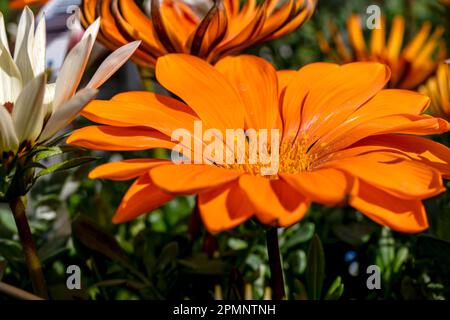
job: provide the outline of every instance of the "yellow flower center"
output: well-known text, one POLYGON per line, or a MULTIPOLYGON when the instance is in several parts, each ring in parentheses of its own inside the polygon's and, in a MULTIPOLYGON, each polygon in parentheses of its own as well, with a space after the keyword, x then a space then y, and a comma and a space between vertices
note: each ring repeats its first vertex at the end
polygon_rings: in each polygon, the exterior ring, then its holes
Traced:
POLYGON ((307 137, 305 134, 301 139, 297 138, 296 142, 290 141, 283 141, 279 147, 279 151, 278 156, 273 154, 270 145, 267 148, 267 153, 258 149, 251 158, 250 154, 248 142, 245 147, 245 156, 244 163, 238 163, 237 156, 235 155, 235 164, 222 164, 217 166, 229 169, 239 170, 257 176, 261 176, 270 179, 278 179, 278 173, 290 173, 292 174, 311 170, 314 157, 308 153, 308 142, 307 137), (277 170, 269 174, 263 172, 264 170, 269 171, 270 168, 274 168, 277 170), (258 159, 256 162, 250 158, 254 159, 258 159), (265 159, 265 161, 261 161, 261 159, 265 159))

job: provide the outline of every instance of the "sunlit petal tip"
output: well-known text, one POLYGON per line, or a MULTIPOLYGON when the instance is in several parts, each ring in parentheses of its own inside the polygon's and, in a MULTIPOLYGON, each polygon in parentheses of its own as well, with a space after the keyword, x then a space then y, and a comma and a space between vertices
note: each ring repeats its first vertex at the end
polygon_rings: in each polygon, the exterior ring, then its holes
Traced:
POLYGON ((100 28, 101 22, 101 18, 99 17, 88 27, 83 35, 82 39, 85 39, 90 36, 92 37, 93 41, 95 41, 97 37, 100 28))
POLYGON ((135 41, 123 46, 116 50, 105 59, 100 66, 90 81, 86 86, 88 88, 98 88, 102 85, 122 66, 123 66, 133 54, 139 46, 141 42, 139 41, 135 41))
POLYGON ((89 58, 93 43, 92 35, 89 35, 80 41, 68 54, 62 66, 56 81, 56 87, 55 91, 54 104, 53 108, 56 110, 66 102, 76 92, 87 64, 89 58))
POLYGON ((33 66, 34 56, 32 52, 34 44, 34 35, 35 21, 33 13, 28 7, 22 13, 17 30, 16 41, 14 51, 14 60, 21 73, 22 79, 24 84, 28 83, 33 78, 39 74, 34 74, 33 66))
POLYGON ((1 51, 1 47, 4 47, 9 53, 9 45, 7 37, 6 28, 4 17, 2 13, 0 11, 0 42, 2 46, 0 46, 0 53, 1 51))

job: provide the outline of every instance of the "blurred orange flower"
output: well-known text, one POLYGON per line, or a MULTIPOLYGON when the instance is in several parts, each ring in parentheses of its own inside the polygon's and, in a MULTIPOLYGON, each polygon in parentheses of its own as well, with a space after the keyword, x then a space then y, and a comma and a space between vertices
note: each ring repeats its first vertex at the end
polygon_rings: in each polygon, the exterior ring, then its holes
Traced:
POLYGON ((328 42, 323 33, 318 33, 318 39, 322 52, 338 63, 347 63, 355 61, 374 61, 386 64, 391 68, 392 76, 388 87, 395 88, 414 89, 434 73, 437 67, 446 57, 445 42, 441 39, 445 28, 438 26, 430 36, 431 22, 425 22, 419 31, 409 43, 404 44, 405 20, 402 16, 396 16, 392 21, 389 38, 386 40, 386 28, 385 19, 381 18, 381 28, 372 30, 370 43, 366 43, 363 33, 362 24, 358 15, 351 15, 347 21, 347 28, 350 48, 346 45, 344 39, 348 37, 340 33, 332 21, 329 26, 332 41, 328 42))
POLYGON ((197 6, 188 5, 188 1, 176 0, 151 1, 151 11, 150 4, 146 14, 134 1, 120 0, 83 0, 82 5, 82 25, 89 25, 98 17, 102 18, 101 33, 99 39, 108 47, 113 49, 135 39, 142 40, 142 45, 135 55, 134 60, 141 65, 153 68, 158 57, 168 53, 187 53, 198 56, 210 62, 216 61, 221 57, 239 52, 255 44, 280 37, 294 30, 306 21, 313 14, 317 0, 269 0, 259 3, 255 0, 249 0, 242 5, 239 0, 212 0, 194 1, 209 8, 205 12, 197 6))
POLYGON ((47 0, 10 0, 9 3, 9 7, 13 9, 20 9, 28 5, 42 5, 49 1, 47 0))
POLYGON ((436 76, 428 80, 428 82, 419 89, 420 92, 427 95, 431 98, 431 110, 434 115, 450 120, 450 68, 449 64, 443 63, 438 68, 436 76))
MULTIPOLYGON (((417 232, 428 228, 427 219, 422 200, 444 192, 442 177, 450 177, 450 148, 419 136, 441 133, 450 130, 450 124, 444 120, 421 114, 429 103, 429 98, 418 93, 394 89, 383 90, 390 77, 389 69, 385 65, 377 63, 353 63, 341 66, 325 63, 310 64, 297 71, 276 72, 271 64, 260 58, 250 56, 226 57, 213 66, 198 58, 182 54, 171 54, 159 59, 156 66, 156 76, 159 83, 183 101, 148 92, 130 92, 117 95, 111 101, 94 101, 85 108, 82 115, 100 124, 80 129, 70 136, 68 143, 93 149, 108 150, 141 150, 155 148, 173 149, 176 143, 185 139, 171 140, 174 131, 184 127, 192 136, 194 121, 202 121, 204 129, 215 128, 223 132, 227 129, 279 129, 281 139, 269 142, 270 153, 279 152, 279 170, 268 176, 260 175, 261 163, 252 164, 247 153, 244 162, 224 165, 216 161, 202 164, 178 164, 166 159, 134 159, 105 164, 92 171, 89 177, 117 180, 136 179, 124 197, 113 220, 117 223, 131 220, 160 206, 178 194, 197 194, 199 210, 205 225, 210 232, 217 232, 232 228, 253 217, 266 225, 289 226, 303 218, 311 202, 329 205, 349 204, 376 222, 403 232, 417 232)), ((216 136, 216 141, 229 150, 234 148, 234 143, 221 140, 216 136)), ((182 151, 185 157, 192 159, 197 151, 187 148, 182 151)))

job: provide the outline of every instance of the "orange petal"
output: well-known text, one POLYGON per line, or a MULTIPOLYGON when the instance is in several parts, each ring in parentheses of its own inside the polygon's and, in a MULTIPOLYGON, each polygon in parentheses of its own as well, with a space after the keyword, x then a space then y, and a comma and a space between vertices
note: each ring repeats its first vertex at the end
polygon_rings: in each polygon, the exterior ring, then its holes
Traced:
POLYGON ((278 83, 279 93, 281 95, 283 90, 286 88, 289 83, 297 73, 297 71, 293 70, 280 70, 276 72, 277 74, 278 83))
POLYGON ((349 202, 351 206, 360 211, 368 217, 378 223, 386 226, 396 231, 408 233, 414 233, 423 231, 428 228, 428 224, 425 210, 421 202, 416 200, 404 200, 393 196, 375 187, 363 182, 360 182, 349 202))
POLYGON ((385 65, 377 63, 359 62, 345 65, 335 69, 326 76, 322 77, 315 86, 312 87, 303 107, 301 130, 307 133, 311 142, 328 132, 347 119, 347 117, 381 90, 386 84, 390 77, 390 71, 385 65))
POLYGON ((329 153, 349 146, 367 137, 371 136, 387 134, 427 135, 440 134, 450 130, 450 124, 444 120, 439 118, 434 118, 427 115, 422 115, 420 116, 403 114, 401 115, 394 115, 372 120, 362 124, 349 131, 344 135, 342 135, 329 144, 330 148, 324 148, 323 151, 329 153))
POLYGON ((220 1, 215 1, 200 23, 197 26, 196 30, 192 32, 191 37, 188 41, 190 42, 190 54, 203 58, 207 58, 208 55, 213 49, 224 37, 227 31, 227 16, 224 4, 220 1))
MULTIPOLYGON (((285 1, 283 5, 279 8, 267 18, 268 24, 274 20, 279 22, 275 22, 275 25, 270 26, 269 30, 265 29, 263 30, 263 34, 268 32, 275 27, 277 27, 276 30, 268 39, 274 39, 280 37, 289 33, 293 31, 299 27, 303 23, 311 17, 315 9, 317 2, 316 0, 298 1, 285 1), (289 3, 294 3, 294 13, 289 15, 287 20, 283 20, 283 17, 276 14, 280 11, 285 7, 289 5, 289 3)), ((277 2, 271 6, 274 8, 279 4, 277 2)), ((270 13, 270 5, 268 5, 268 9, 270 13)))
POLYGON ((288 174, 284 173, 278 175, 301 194, 315 202, 327 205, 333 205, 343 203, 352 186, 352 181, 346 174, 341 171, 333 169, 321 169, 312 171, 303 172, 296 174, 288 174))
POLYGON ((125 195, 113 219, 113 223, 120 223, 132 220, 143 214, 150 212, 173 198, 173 196, 163 192, 152 183, 147 175, 143 175, 134 182, 125 195))
POLYGON ((435 142, 430 139, 420 137, 397 135, 378 135, 376 136, 370 137, 358 143, 357 146, 371 146, 379 148, 379 150, 384 150, 391 148, 393 151, 398 150, 411 158, 435 169, 447 178, 450 178, 450 148, 442 144, 435 142))
POLYGON ((417 55, 427 39, 431 30, 432 26, 431 22, 430 21, 426 21, 421 27, 420 31, 416 34, 414 38, 408 43, 407 47, 403 50, 402 54, 406 60, 411 61, 415 59, 413 58, 417 55))
POLYGON ((381 19, 381 24, 380 28, 375 28, 372 30, 371 37, 370 47, 371 55, 377 58, 383 54, 384 54, 385 46, 385 32, 386 28, 385 23, 385 18, 384 15, 381 19))
POLYGON ((314 63, 306 66, 297 71, 291 79, 286 87, 281 110, 283 123, 283 139, 294 139, 299 129, 301 120, 302 107, 308 94, 310 89, 322 78, 339 67, 338 65, 329 63, 314 63))
POLYGON ((239 187, 238 182, 234 182, 200 193, 198 197, 198 203, 200 214, 205 225, 209 232, 219 232, 234 228, 253 216, 253 209, 244 192, 239 187))
POLYGON ((262 7, 256 8, 256 0, 251 0, 246 2, 241 14, 237 17, 228 21, 228 33, 218 46, 213 49, 208 59, 209 60, 213 60, 219 56, 230 55, 242 51, 250 46, 258 40, 257 35, 259 35, 264 25, 265 16, 264 15, 264 11, 262 7))
POLYGON ((144 128, 130 127, 126 128, 109 126, 90 126, 77 130, 68 138, 67 143, 90 149, 110 151, 125 151, 144 150, 156 148, 162 148, 171 149, 176 145, 167 136, 155 130, 144 128))
POLYGON ((404 199, 423 199, 431 197, 445 191, 440 174, 435 170, 417 162, 404 159, 400 159, 392 154, 380 152, 375 152, 345 159, 340 159, 326 164, 326 165, 343 170, 375 187, 382 189, 386 192, 396 197, 404 199))
POLYGON ((48 0, 12 0, 10 1, 9 2, 9 7, 12 9, 20 9, 28 5, 37 5, 35 4, 41 5, 45 4, 48 0))
POLYGON ((367 58, 367 51, 365 42, 361 25, 361 21, 358 15, 351 15, 347 21, 347 27, 351 44, 358 58, 358 61, 365 61, 367 58))
POLYGON ((240 177, 239 184, 246 194, 253 206, 256 217, 263 223, 269 225, 286 227, 302 219, 306 212, 309 206, 309 200, 308 200, 285 182, 280 180, 270 180, 262 177, 245 174, 240 177))
POLYGON ((198 115, 204 123, 204 127, 215 128, 223 132, 227 129, 244 128, 244 107, 237 92, 220 72, 206 62, 198 58, 192 56, 181 54, 170 54, 158 59, 156 67, 156 76, 161 85, 179 97, 189 105, 198 115), (195 90, 191 89, 195 86, 195 90))
POLYGON ((349 115, 347 119, 333 128, 320 139, 320 142, 313 146, 312 150, 315 150, 322 145, 328 145, 333 147, 328 152, 342 147, 345 139, 349 139, 354 142, 359 136, 356 134, 350 134, 351 130, 366 122, 374 119, 397 114, 413 114, 417 115, 423 112, 429 104, 429 98, 424 95, 411 91, 392 89, 382 90, 366 103, 349 115))
POLYGON ((169 193, 182 194, 194 194, 210 188, 216 187, 225 183, 229 182, 238 178, 242 173, 238 171, 220 168, 212 165, 190 164, 182 164, 178 165, 174 164, 173 165, 157 167, 150 171, 150 176, 153 182, 159 187, 169 193))
POLYGON ((113 162, 98 166, 94 170, 90 172, 89 177, 91 179, 108 179, 118 181, 124 181, 136 178, 143 175, 146 175, 149 170, 154 167, 167 164, 171 164, 169 160, 157 159, 129 159, 123 161, 113 162))
POLYGON ((403 16, 396 16, 393 20, 391 28, 390 35, 387 48, 387 53, 388 61, 394 61, 399 58, 400 51, 402 47, 403 38, 404 36, 405 22, 403 16))
POLYGON ((187 106, 172 98, 148 92, 128 92, 118 95, 109 101, 96 100, 86 106, 82 113, 83 116, 98 123, 121 127, 140 126, 150 127, 164 133, 170 137, 173 131, 180 128, 184 128, 193 132, 193 123, 198 119, 187 106))
POLYGON ((274 127, 278 114, 278 83, 276 71, 272 65, 262 58, 245 55, 235 57, 227 57, 219 61, 215 66, 229 81, 234 87, 239 94, 244 104, 246 113, 245 118, 245 124, 246 128, 259 129, 270 129, 274 127))

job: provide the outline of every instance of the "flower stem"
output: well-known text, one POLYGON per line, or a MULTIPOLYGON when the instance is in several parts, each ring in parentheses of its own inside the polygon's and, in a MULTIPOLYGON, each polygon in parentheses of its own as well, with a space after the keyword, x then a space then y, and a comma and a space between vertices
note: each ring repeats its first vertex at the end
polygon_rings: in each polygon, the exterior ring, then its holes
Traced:
POLYGON ((270 270, 271 274, 271 282, 273 297, 276 300, 284 300, 285 296, 284 278, 281 260, 278 239, 278 232, 277 228, 271 228, 266 231, 267 249, 268 253, 270 270))
POLYGON ((24 300, 43 300, 42 298, 16 287, 12 286, 0 281, 0 292, 1 292, 14 298, 24 300))
POLYGON ((38 257, 36 247, 32 237, 31 231, 28 222, 25 211, 25 206, 21 198, 18 197, 11 200, 9 204, 13 214, 18 231, 20 240, 22 245, 26 263, 33 287, 35 293, 44 299, 48 299, 47 289, 40 261, 38 257))

